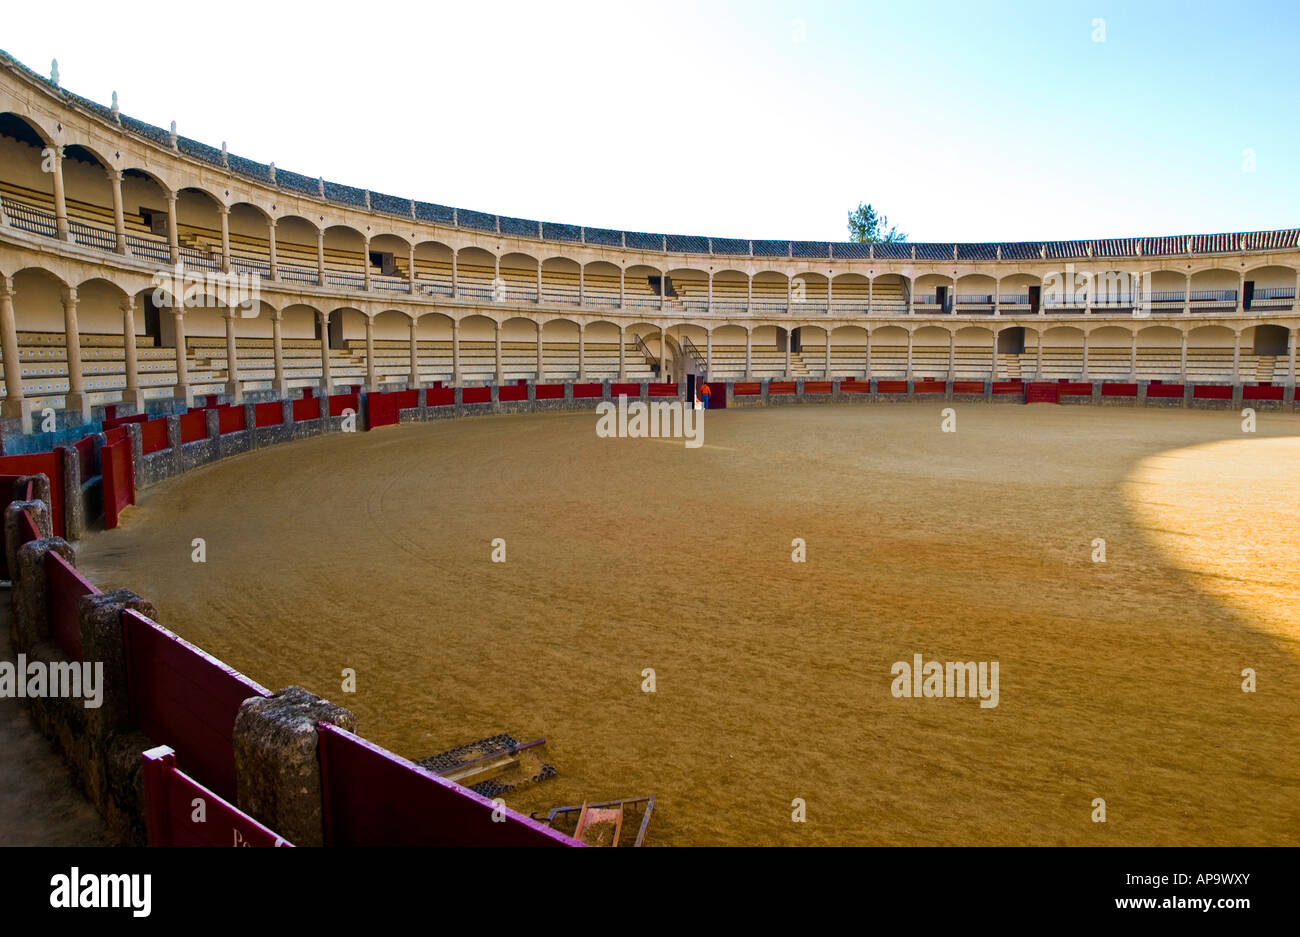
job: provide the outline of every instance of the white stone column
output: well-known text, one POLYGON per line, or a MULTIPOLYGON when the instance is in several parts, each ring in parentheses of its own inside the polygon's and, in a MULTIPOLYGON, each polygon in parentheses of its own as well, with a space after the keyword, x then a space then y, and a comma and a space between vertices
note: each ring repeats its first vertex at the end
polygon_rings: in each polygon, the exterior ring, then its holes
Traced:
POLYGON ((1089 379, 1088 368, 1088 332, 1084 329, 1083 334, 1082 359, 1082 373, 1081 380, 1086 381, 1089 379))
POLYGON ((536 347, 536 379, 537 383, 543 383, 545 373, 544 356, 543 323, 539 320, 536 324, 537 328, 536 347))
POLYGON ((1185 328, 1181 336, 1180 367, 1181 381, 1186 384, 1188 374, 1188 348, 1189 334, 1185 328))
MULTIPOLYGON (((666 286, 667 272, 661 269, 660 280, 659 308, 661 311, 665 308, 666 302, 666 286)), ((661 378, 663 377, 661 373, 661 378)))
POLYGON ((268 274, 270 280, 275 281, 279 280, 278 264, 276 230, 277 228, 277 223, 274 218, 268 221, 268 274))
MULTIPOLYGON (((1294 328, 1290 330, 1288 384, 1295 388, 1297 375, 1296 369, 1297 365, 1297 344, 1300 343, 1300 328, 1294 328)), ((1300 300, 1300 293, 1298 293, 1298 300, 1300 300)))
POLYGON ((282 310, 274 310, 270 316, 272 325, 274 374, 273 389, 279 397, 286 397, 288 392, 283 351, 282 328, 282 310))
POLYGON ((712 380, 712 331, 711 329, 706 332, 706 349, 705 372, 705 381, 706 383, 712 380))
POLYGON ((1184 315, 1190 315, 1191 311, 1191 293, 1192 279, 1191 274, 1187 274, 1185 284, 1185 296, 1184 315))
POLYGON ((543 286, 542 277, 542 262, 539 258, 536 276, 536 301, 539 305, 542 301, 542 290, 543 286))
POLYGON ((452 298, 457 298, 459 294, 458 274, 457 253, 454 249, 451 254, 451 278, 452 298))
POLYGON ((913 331, 910 327, 907 332, 907 346, 906 369, 905 376, 906 380, 911 381, 913 377, 913 331))
POLYGON ((1245 271, 1239 272, 1239 284, 1237 292, 1237 303, 1236 307, 1239 315, 1244 314, 1244 297, 1245 271))
MULTIPOLYGON (((318 278, 318 285, 325 286, 326 282, 325 249, 324 246, 325 236, 325 232, 323 228, 318 229, 317 246, 318 278)), ((272 225, 272 257, 274 257, 274 225, 272 225)), ((273 273, 272 278, 275 278, 273 273)))
POLYGON ((53 193, 56 224, 56 235, 59 240, 67 241, 72 240, 67 215, 62 164, 63 166, 63 144, 56 144, 51 148, 53 153, 53 193))
POLYGON ((1130 362, 1131 366, 1130 372, 1132 380, 1136 381, 1138 372, 1137 361, 1138 333, 1135 329, 1132 333, 1130 362))
POLYGON ((62 303, 64 311, 65 339, 69 388, 65 400, 65 409, 79 411, 88 419, 89 413, 89 403, 84 391, 77 310, 78 306, 78 296, 76 288, 64 288, 62 296, 62 303))
POLYGON ((3 406, 0 410, 5 418, 15 418, 24 420, 24 432, 30 432, 30 402, 24 399, 22 372, 16 329, 14 306, 15 289, 11 278, 3 277, 0 281, 0 353, 3 359, 3 369, 6 391, 3 406))
POLYGON ((170 262, 174 265, 180 262, 178 231, 177 198, 177 193, 173 192, 166 193, 168 220, 168 239, 170 262))
POLYGON ((950 344, 948 366, 948 380, 955 380, 955 332, 950 329, 950 344))
POLYGON ((223 272, 229 272, 231 268, 229 222, 229 208, 223 204, 218 206, 221 222, 221 268, 223 272))
POLYGON ((408 293, 414 296, 417 292, 416 261, 415 244, 409 245, 408 262, 408 293))
POLYGON ((584 383, 586 378, 585 365, 584 338, 584 325, 580 321, 578 324, 578 380, 584 383))
POLYGON ((122 172, 117 170, 107 170, 107 176, 111 185, 114 216, 115 244, 114 251, 120 255, 127 255, 126 235, 121 184, 123 176, 122 172))
POLYGON ((827 278, 828 285, 827 302, 827 312, 829 316, 833 311, 833 272, 829 272, 827 278))
POLYGON ((792 371, 791 348, 793 341, 793 329, 786 328, 786 343, 784 367, 785 374, 784 375, 787 380, 792 377, 792 371))
POLYGON ((706 311, 712 314, 713 306, 713 273, 711 269, 708 273, 707 290, 707 296, 706 311))
POLYGON ((1240 383, 1240 347, 1241 331, 1237 328, 1234 332, 1233 367, 1233 384, 1240 383))
POLYGON ((120 306, 123 316, 123 334, 125 377, 125 385, 122 397, 122 403, 134 405, 137 411, 143 412, 144 406, 143 395, 139 386, 138 355, 135 328, 135 299, 128 295, 121 301, 120 306))
POLYGON ((747 380, 751 378, 752 374, 752 327, 746 327, 746 346, 745 369, 745 376, 747 380))
POLYGON ((460 351, 459 346, 459 321, 453 318, 451 326, 452 342, 452 376, 453 386, 459 386, 461 382, 460 351))
POLYGON ((623 308, 625 304, 625 277, 626 273, 625 268, 620 267, 619 278, 619 309, 623 308))
POLYGON ((865 330, 866 335, 864 379, 869 381, 871 378, 871 331, 869 328, 865 330))
POLYGON ((368 392, 373 392, 378 390, 376 374, 374 347, 374 323, 373 316, 366 314, 365 319, 366 365, 366 387, 368 392))
POLYGON ((417 331, 418 327, 418 318, 411 317, 409 327, 409 360, 408 389, 418 388, 420 384, 417 331))
POLYGON ((366 292, 370 292, 372 288, 372 279, 370 257, 370 238, 363 236, 362 256, 363 280, 363 287, 366 292))
POLYGON ((1037 345, 1036 354, 1035 377, 1041 380, 1043 376, 1043 347, 1045 330, 1040 329, 1036 331, 1036 341, 1037 345))
POLYGON ((619 328, 619 365, 618 378, 619 382, 626 382, 626 348, 625 327, 620 325, 619 328))
POLYGON ((579 262, 578 304, 581 306, 585 305, 585 265, 579 262))
MULTIPOLYGON (((320 332, 321 360, 321 396, 327 398, 332 394, 333 388, 331 361, 329 342, 329 312, 319 312, 320 332)), ((322 401, 321 418, 328 417, 328 404, 322 401)))
POLYGON ((994 277, 993 297, 994 311, 994 315, 995 317, 1000 315, 1000 278, 994 277))
POLYGON ((174 342, 176 373, 176 379, 173 396, 187 407, 192 401, 192 394, 188 380, 188 361, 183 318, 184 310, 179 298, 172 297, 172 305, 169 310, 174 318, 174 342))
POLYGON ((233 404, 242 402, 242 394, 239 376, 236 333, 235 328, 236 312, 228 307, 224 314, 225 324, 228 378, 226 384, 226 390, 231 396, 233 404))
POLYGON ((915 278, 912 278, 907 285, 907 315, 914 315, 915 283, 915 278))
POLYGON ((753 304, 753 273, 747 273, 747 293, 746 312, 748 313, 752 312, 753 304))
POLYGON ((495 323, 495 378, 498 385, 504 383, 504 368, 502 348, 502 343, 503 323, 499 321, 495 323))
POLYGON ((998 348, 998 340, 999 330, 993 330, 990 381, 995 383, 998 379, 999 371, 998 348))
POLYGON ((867 314, 870 315, 873 310, 873 297, 874 277, 868 277, 868 301, 867 314))
POLYGON ((824 376, 827 380, 831 380, 831 330, 829 324, 825 330, 825 348, 826 354, 825 361, 824 376))

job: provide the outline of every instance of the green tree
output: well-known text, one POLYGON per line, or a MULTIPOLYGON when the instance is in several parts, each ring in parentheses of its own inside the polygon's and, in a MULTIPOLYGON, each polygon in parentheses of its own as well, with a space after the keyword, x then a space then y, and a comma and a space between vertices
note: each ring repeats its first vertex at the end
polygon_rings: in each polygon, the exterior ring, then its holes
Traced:
POLYGON ((848 230, 851 241, 861 243, 881 242, 890 243, 907 241, 907 235, 888 225, 887 216, 876 211, 871 204, 860 204, 857 209, 848 213, 848 230))

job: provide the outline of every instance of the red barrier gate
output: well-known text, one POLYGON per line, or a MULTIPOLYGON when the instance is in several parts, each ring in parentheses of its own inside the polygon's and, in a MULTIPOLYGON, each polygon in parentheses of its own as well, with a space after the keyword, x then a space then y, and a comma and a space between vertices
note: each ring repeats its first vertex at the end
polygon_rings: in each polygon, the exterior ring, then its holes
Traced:
POLYGON ((266 427, 280 425, 283 421, 283 408, 281 402, 277 401, 255 403, 254 410, 254 422, 256 427, 266 427))
POLYGON ((611 395, 614 399, 620 396, 639 397, 641 393, 641 387, 639 383, 620 383, 616 382, 611 384, 611 395))
MULTIPOLYGON (((913 390, 915 394, 942 394, 946 392, 946 382, 926 380, 913 382, 913 390)), ((980 383, 980 392, 983 393, 983 385, 980 383)), ((954 385, 954 392, 957 392, 956 385, 954 385)), ((971 391, 960 391, 964 393, 968 393, 971 391)))
POLYGON ((497 388, 497 396, 499 402, 515 402, 527 400, 527 389, 526 385, 511 384, 509 385, 502 385, 497 388))
POLYGON ((368 429, 373 429, 380 426, 395 425, 399 422, 399 414, 395 395, 390 393, 372 393, 367 396, 368 416, 368 429))
POLYGON ((225 847, 261 846, 268 847, 293 845, 178 769, 174 750, 166 745, 142 752, 147 839, 147 844, 152 847, 192 846, 225 847), (198 823, 194 820, 196 798, 204 803, 203 819, 198 823))
POLYGON ((651 383, 649 386, 649 396, 654 397, 673 397, 677 396, 678 392, 677 384, 673 383, 651 383))
POLYGON ((167 448, 167 422, 165 418, 161 418, 146 422, 141 425, 142 454, 149 454, 167 448))
POLYGON ((1147 398, 1183 398, 1184 394, 1184 385, 1174 384, 1152 383, 1147 386, 1147 398))
POLYGON ((426 406, 444 406, 454 404, 454 388, 435 387, 426 389, 426 406))
POLYGON ((1020 381, 1009 381, 1007 382, 994 382, 992 390, 994 395, 1012 395, 1025 393, 1025 384, 1020 381))
POLYGON ((598 398, 603 397, 603 385, 600 383, 575 383, 573 386, 573 394, 575 399, 598 398))
POLYGON ((1243 389, 1243 400, 1271 400, 1282 401, 1284 389, 1282 386, 1262 385, 1245 385, 1243 389))
POLYGON ((182 414, 179 419, 181 440, 182 444, 201 440, 207 438, 206 410, 197 410, 182 414))
POLYGON ((485 386, 475 386, 473 387, 464 387, 461 392, 463 404, 489 403, 491 387, 485 386))
POLYGON ((907 382, 904 380, 877 380, 877 392, 884 394, 905 394, 907 390, 907 382))
POLYGON ((984 382, 980 381, 953 381, 953 394, 983 394, 985 387, 984 382))
POLYGON ((1041 382, 1030 382, 1026 387, 1026 403, 1047 403, 1060 404, 1060 385, 1055 383, 1041 382))
POLYGON ((356 393, 331 395, 328 399, 329 407, 328 413, 330 417, 344 416, 344 410, 349 409, 355 414, 359 409, 359 395, 356 393))
POLYGON ((154 740, 174 747, 196 778, 229 801, 236 797, 233 732, 235 718, 242 702, 250 697, 271 695, 267 690, 139 613, 124 610, 122 620, 130 711, 133 723, 154 740))
POLYGON ((826 381, 821 382, 804 382, 804 394, 829 394, 833 393, 833 386, 832 382, 826 381))
POLYGON ((485 797, 435 775, 347 731, 322 722, 318 726, 325 846, 429 846, 433 845, 578 846, 582 844, 508 808, 499 808, 505 822, 492 822, 496 805, 485 797))
POLYGON ((870 393, 870 382, 865 380, 861 381, 855 380, 842 380, 840 387, 841 393, 870 393))
POLYGON ((733 396, 756 396, 761 395, 761 384, 758 382, 738 382, 733 385, 733 396))
POLYGON ((134 477, 130 443, 125 440, 101 448, 102 478, 102 487, 105 529, 113 529, 117 526, 120 513, 128 505, 135 503, 134 477))
POLYGON ((320 415, 320 399, 313 397, 297 398, 292 403, 292 413, 294 422, 318 419, 320 415))
POLYGON ((65 536, 63 513, 63 489, 64 485, 62 459, 54 452, 7 456, 0 457, 0 475, 22 476, 27 475, 45 474, 50 481, 51 513, 52 532, 56 536, 65 536))
POLYGON ((796 386, 793 381, 769 381, 768 388, 769 397, 776 395, 789 395, 795 393, 796 386))
POLYGON ((535 400, 558 399, 564 399, 564 384, 537 384, 535 387, 535 400))
POLYGON ((1222 399, 1231 400, 1233 395, 1232 392, 1233 388, 1228 385, 1195 385, 1193 391, 1193 397, 1196 399, 1222 399))
POLYGON ((1102 385, 1102 397, 1136 397, 1137 393, 1137 383, 1104 382, 1102 385))

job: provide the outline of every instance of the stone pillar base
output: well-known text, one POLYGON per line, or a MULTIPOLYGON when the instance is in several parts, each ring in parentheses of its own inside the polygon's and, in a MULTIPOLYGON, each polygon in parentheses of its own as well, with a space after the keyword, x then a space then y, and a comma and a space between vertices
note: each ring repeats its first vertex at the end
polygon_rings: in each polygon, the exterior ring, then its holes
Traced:
POLYGON ((87 394, 83 391, 68 391, 65 396, 64 410, 71 411, 80 414, 81 422, 88 422, 90 418, 90 403, 87 394))
POLYGON ((183 404, 186 409, 193 405, 194 395, 193 390, 189 386, 184 387, 173 387, 173 399, 183 404))
POLYGON ((145 397, 143 391, 138 388, 125 388, 122 393, 119 407, 132 408, 135 413, 144 413, 146 410, 145 397))
POLYGON ((225 391, 230 397, 231 404, 238 404, 243 402, 243 392, 239 381, 227 381, 225 384, 225 391))
POLYGON ((0 417, 7 419, 17 419, 21 421, 23 433, 32 433, 32 422, 33 404, 31 400, 23 399, 5 399, 0 405, 0 417))

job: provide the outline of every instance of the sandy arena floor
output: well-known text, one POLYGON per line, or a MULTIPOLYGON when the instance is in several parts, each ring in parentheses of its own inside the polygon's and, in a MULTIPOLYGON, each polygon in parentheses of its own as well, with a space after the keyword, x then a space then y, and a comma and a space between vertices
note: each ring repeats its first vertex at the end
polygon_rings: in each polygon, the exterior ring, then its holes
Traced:
POLYGON ((356 711, 363 735, 415 760, 497 732, 547 740, 559 777, 507 800, 521 810, 622 796, 659 795, 648 843, 1300 844, 1300 533, 1300 416, 1260 413, 1258 434, 1243 435, 1237 412, 957 404, 958 432, 940 433, 940 403, 795 407, 707 413, 704 449, 688 450, 679 441, 597 438, 594 413, 511 416, 406 426, 305 441, 225 461, 149 490, 119 530, 90 537, 79 563, 100 586, 127 586, 157 602, 163 623, 271 688, 297 683, 356 711), (895 699, 890 692, 892 663, 924 659, 1000 662, 1000 705, 989 710, 970 699, 895 699), (358 670, 357 694, 339 692, 345 667, 358 670), (791 563, 792 538, 807 540, 807 564, 791 563), (507 563, 489 562, 495 537, 507 540, 507 563), (207 564, 191 563, 193 538, 206 539, 207 564), (1258 693, 1242 693, 1242 669, 1258 672, 1258 693), (657 693, 642 693, 642 669, 656 670, 657 693), (806 800, 807 823, 791 822, 793 799, 806 800), (1093 539, 1105 538, 1107 562, 1092 563, 1093 539), (1107 823, 1091 822, 1096 797, 1106 799, 1107 823))

